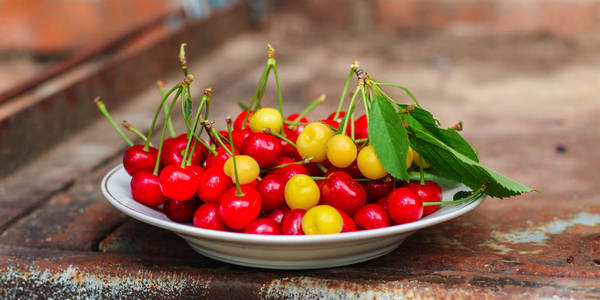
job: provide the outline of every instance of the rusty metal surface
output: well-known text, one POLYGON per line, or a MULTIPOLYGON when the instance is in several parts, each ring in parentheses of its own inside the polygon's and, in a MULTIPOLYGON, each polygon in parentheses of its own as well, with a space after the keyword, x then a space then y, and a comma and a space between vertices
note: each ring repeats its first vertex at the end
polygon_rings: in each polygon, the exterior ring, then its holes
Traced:
MULTIPOLYGON (((16 299, 46 296, 57 298, 249 298, 283 299, 362 298, 455 298, 459 299, 600 298, 600 194, 597 189, 600 173, 599 107, 594 86, 600 62, 596 46, 574 46, 561 40, 467 38, 454 36, 404 37, 374 34, 360 41, 336 32, 313 37, 299 30, 302 19, 293 19, 295 23, 284 23, 268 32, 243 35, 229 42, 193 71, 202 87, 213 86, 215 99, 223 99, 213 110, 216 121, 238 109, 230 104, 251 94, 263 66, 265 40, 273 43, 278 51, 278 67, 283 85, 286 110, 297 111, 324 91, 330 98, 308 117, 314 120, 325 117, 334 108, 349 62, 360 57, 364 68, 379 79, 405 83, 419 96, 422 105, 432 110, 443 124, 453 124, 460 118, 465 124, 464 135, 478 150, 483 163, 542 192, 506 200, 488 199, 474 211, 451 221, 419 231, 393 252, 381 258, 348 267, 309 271, 273 271, 236 267, 197 255, 174 234, 131 220, 126 221, 106 204, 93 184, 118 158, 122 147, 105 124, 75 138, 63 153, 88 153, 81 149, 98 148, 93 163, 82 158, 58 161, 64 167, 55 178, 40 176, 43 182, 28 189, 28 176, 41 170, 31 165, 19 184, 0 185, 3 196, 0 208, 0 215, 12 219, 0 227, 0 298, 16 299), (34 196, 37 200, 26 210, 16 204, 34 196), (98 139, 106 139, 105 148, 100 147, 98 139), (82 147, 83 140, 96 142, 82 147)), ((118 116, 132 115, 141 122, 152 108, 145 95, 125 111, 116 112, 118 116)), ((55 156, 35 163, 47 169, 58 163, 55 156)), ((269 88, 264 105, 274 105, 276 98, 269 88)))

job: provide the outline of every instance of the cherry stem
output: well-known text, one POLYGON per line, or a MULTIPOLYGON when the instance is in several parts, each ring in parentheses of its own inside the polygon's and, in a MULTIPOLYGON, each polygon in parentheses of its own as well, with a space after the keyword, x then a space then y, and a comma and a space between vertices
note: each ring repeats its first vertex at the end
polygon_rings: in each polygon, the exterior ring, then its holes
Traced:
POLYGON ((420 109, 421 107, 421 106, 413 94, 406 88, 402 86, 396 84, 386 83, 381 83, 373 81, 372 82, 379 87, 380 86, 389 86, 398 88, 403 90, 415 103, 420 109))
MULTIPOLYGON (((163 108, 164 104, 170 95, 177 89, 179 94, 181 91, 181 83, 179 83, 170 90, 162 97, 161 102, 156 111, 149 130, 147 137, 147 141, 144 147, 144 150, 147 151, 149 146, 149 141, 152 136, 156 122, 160 113, 163 108)), ((171 116, 167 117, 165 122, 167 123, 170 118, 170 117, 171 116)), ((168 111, 165 113, 168 114, 168 111)))
POLYGON ((278 75, 276 64, 276 62, 274 58, 272 58, 272 63, 273 73, 275 77, 276 85, 277 89, 278 101, 278 105, 280 114, 283 116, 282 96, 279 80, 278 75))
MULTIPOLYGON (((130 124, 130 123, 125 120, 122 121, 122 126, 128 130, 129 131, 135 134, 145 142, 146 142, 146 136, 141 132, 130 124)), ((151 142, 149 146, 153 146, 151 142)))
POLYGON ((486 182, 487 183, 483 183, 481 187, 470 195, 466 197, 459 199, 450 201, 432 202, 426 202, 422 204, 423 206, 440 205, 453 204, 462 202, 470 200, 478 197, 485 193, 484 192, 488 187, 490 185, 486 182))
POLYGON ((270 128, 265 128, 263 131, 263 132, 274 136, 283 140, 291 145, 295 148, 297 148, 297 145, 286 137, 283 134, 272 131, 270 128))
POLYGON ((186 107, 187 103, 190 103, 190 107, 192 102, 191 98, 191 94, 189 85, 185 85, 184 88, 182 95, 182 101, 180 101, 181 105, 181 109, 187 134, 189 135, 191 130, 191 122, 190 124, 191 118, 191 114, 190 114, 186 116, 186 107))
MULTIPOLYGON (((236 191, 236 196, 240 197, 244 195, 241 189, 241 187, 239 181, 237 166, 236 157, 234 152, 232 156, 235 179, 236 187, 237 193, 236 191)), ((234 145, 232 137, 232 122, 230 117, 226 118, 227 129, 229 137, 229 143, 231 147, 231 149, 234 149, 234 145)))
MULTIPOLYGON (((248 119, 250 112, 255 106, 255 101, 257 101, 256 106, 260 106, 260 100, 264 92, 266 85, 267 78, 271 68, 268 61, 266 62, 265 68, 260 78, 255 92, 246 110, 246 114, 244 118, 242 125, 242 129, 246 129, 246 123, 248 119)), ((268 58, 270 55, 270 48, 268 52, 268 58)))
POLYGON ((342 121, 343 125, 344 126, 340 125, 338 128, 337 133, 343 133, 345 134, 350 117, 353 112, 355 107, 354 103, 360 89, 360 86, 357 86, 353 95, 350 102, 348 111, 344 116, 342 121))
MULTIPOLYGON (((298 122, 307 114, 317 106, 323 102, 325 101, 326 96, 325 94, 321 94, 318 98, 314 100, 297 116, 293 122, 298 122)), ((296 125, 293 125, 288 127, 293 130, 296 128, 296 125)))
POLYGON ((326 168, 321 164, 317 162, 314 164, 324 173, 326 173, 328 171, 327 168, 326 168))
MULTIPOLYGON (((234 155, 234 151, 232 151, 229 149, 227 147, 220 137, 220 133, 211 125, 212 136, 215 138, 219 145, 221 145, 225 150, 225 151, 233 157, 234 155)), ((233 147, 232 149, 234 149, 233 147)))
MULTIPOLYGON (((173 124, 172 119, 167 119, 169 133, 170 137, 175 137, 176 135, 176 133, 173 124)), ((156 83, 158 87, 162 98, 165 96, 165 82, 164 82, 160 80, 156 83)), ((163 106, 164 110, 165 115, 166 114, 167 110, 166 106, 163 106)))
POLYGON ((217 153, 217 151, 216 151, 210 146, 202 139, 197 135, 194 135, 195 140, 208 150, 210 152, 214 155, 218 154, 217 153))
POLYGON ((187 63, 187 61, 185 51, 185 46, 187 46, 187 44, 186 43, 182 43, 180 46, 179 59, 181 68, 184 74, 184 76, 188 76, 187 63))
POLYGON ((265 172, 278 169, 291 165, 295 164, 304 165, 309 163, 312 158, 313 157, 308 157, 310 158, 303 159, 302 161, 298 161, 289 163, 283 164, 268 168, 261 169, 261 172, 265 172))
MULTIPOLYGON (((155 167, 153 171, 153 175, 157 176, 160 166, 160 161, 161 155, 163 148, 163 144, 166 131, 167 127, 167 122, 165 122, 162 129, 161 134, 160 140, 155 167)), ((171 103, 167 112, 166 119, 170 119, 172 111, 174 106, 178 99, 181 94, 183 88, 179 84, 179 88, 176 94, 171 103)), ((162 107, 162 102, 161 105, 162 107)), ((159 110, 160 112, 160 107, 159 110)))
MULTIPOLYGON (((286 124, 293 125, 300 125, 305 126, 311 123, 298 122, 294 121, 284 120, 285 125, 286 124)), ((291 127, 290 125, 290 128, 291 129, 294 129, 292 128, 291 127)))
POLYGON ((94 101, 101 112, 121 137, 130 147, 134 145, 134 144, 125 134, 119 127, 112 118, 108 112, 103 102, 100 97, 95 97, 94 101))
MULTIPOLYGON (((204 122, 204 126, 207 131, 207 135, 208 135, 213 144, 218 145, 218 143, 214 137, 213 136, 212 130, 211 126, 212 127, 210 123, 206 122, 205 124, 204 122)), ((200 138, 199 136, 196 138, 200 138)))
POLYGON ((346 81, 337 107, 336 112, 334 116, 335 121, 338 117, 342 109, 346 94, 353 76, 355 67, 358 67, 358 63, 356 60, 351 66, 349 73, 349 74, 346 81))
MULTIPOLYGON (((183 155, 183 159, 181 165, 182 169, 188 162, 188 158, 191 162, 191 158, 193 154, 195 146, 194 133, 195 135, 196 130, 200 117, 204 104, 207 100, 207 98, 210 98, 211 88, 204 89, 205 90, 199 106, 195 116, 193 125, 191 129, 188 133, 188 139, 185 150, 183 155), (194 140, 194 146, 190 152, 190 147, 192 143, 192 140, 194 140)), ((189 85, 187 89, 189 93, 189 85)))

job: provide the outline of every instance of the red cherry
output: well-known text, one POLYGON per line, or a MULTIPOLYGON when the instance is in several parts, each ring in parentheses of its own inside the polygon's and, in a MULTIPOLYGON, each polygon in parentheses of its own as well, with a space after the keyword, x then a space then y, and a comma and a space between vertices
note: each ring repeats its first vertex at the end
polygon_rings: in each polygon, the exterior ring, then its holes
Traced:
POLYGON ((340 123, 333 120, 332 120, 327 119, 319 121, 321 122, 332 127, 336 130, 337 130, 340 125, 340 123))
POLYGON ((197 192, 198 197, 204 202, 210 202, 214 203, 218 202, 221 197, 233 184, 231 178, 225 174, 222 167, 216 166, 214 167, 206 168, 199 178, 199 184, 197 192))
POLYGON ((198 208, 195 213, 193 217, 193 225, 200 228, 216 230, 223 231, 227 231, 227 228, 220 217, 218 213, 219 206, 215 203, 205 203, 198 208))
POLYGON ((261 208, 261 198, 259 193, 254 187, 247 185, 243 185, 241 188, 243 195, 240 196, 236 195, 237 191, 234 186, 225 192, 219 201, 219 214, 226 225, 231 228, 236 229, 240 229, 244 228, 255 220, 259 215, 261 208))
POLYGON ((345 115, 345 113, 344 111, 340 111, 340 112, 337 119, 334 119, 335 115, 335 112, 333 112, 328 116, 326 120, 330 120, 335 121, 338 123, 341 123, 345 115))
POLYGON ((195 174, 196 178, 200 179, 200 177, 204 171, 204 170, 205 169, 200 166, 196 165, 192 165, 190 166, 186 166, 186 168, 195 174))
POLYGON ((268 215, 267 218, 269 218, 276 222, 276 223, 281 224, 283 218, 286 213, 290 210, 286 205, 275 210, 268 215))
MULTIPOLYGON (((413 181, 408 184, 408 187, 412 189, 416 192, 423 203, 428 202, 442 202, 442 191, 438 184, 432 181, 424 181, 425 185, 421 185, 419 181, 413 181)), ((424 206, 423 213, 423 217, 424 217, 438 210, 439 205, 431 205, 429 206, 424 206)))
POLYGON ((300 174, 304 174, 310 176, 310 173, 306 167, 302 165, 298 164, 291 164, 279 169, 278 175, 282 178, 284 184, 288 182, 293 176, 300 174))
POLYGON ((241 130, 233 130, 232 133, 232 137, 235 149, 239 151, 242 149, 243 145, 244 142, 251 133, 250 129, 248 127, 247 129, 241 130))
POLYGON ((387 227, 390 225, 390 220, 386 211, 381 205, 377 204, 369 204, 360 208, 354 215, 354 219, 356 223, 360 228, 367 229, 374 229, 378 228, 387 227))
POLYGON ((163 211, 168 218, 176 222, 182 223, 191 222, 196 210, 200 205, 200 202, 198 198, 195 197, 191 199, 186 201, 179 201, 171 199, 166 200, 163 207, 163 211))
POLYGON ((374 203, 377 204, 383 207, 386 212, 388 212, 388 205, 387 196, 380 198, 379 200, 374 203))
MULTIPOLYGON (((182 134, 175 138, 170 140, 165 146, 165 142, 163 142, 163 150, 161 154, 161 166, 176 165, 181 165, 187 144, 188 140, 186 135, 182 134)), ((200 165, 205 161, 208 154, 208 150, 203 146, 201 144, 197 143, 194 151, 192 155, 191 162, 192 165, 200 165)), ((191 145, 189 150, 191 152, 191 145)))
POLYGON ((261 168, 266 168, 274 166, 274 164, 281 155, 281 146, 278 138, 272 135, 261 132, 250 134, 243 144, 242 149, 242 153, 255 159, 261 168))
POLYGON ((181 201, 185 201, 191 199, 196 193, 198 189, 198 179, 195 174, 195 173, 188 169, 173 165, 170 165, 163 169, 159 175, 161 191, 168 198, 181 201))
MULTIPOLYGON (((282 156, 273 164, 276 166, 287 165, 285 164, 293 163, 294 161, 291 157, 283 156, 282 156)), ((276 168, 278 169, 274 169, 267 172, 268 175, 275 174, 273 175, 278 175, 282 168, 276 168)))
MULTIPOLYGON (((299 155, 296 148, 283 139, 279 139, 280 144, 281 148, 281 155, 292 157, 299 157, 299 155)), ((287 139, 294 143, 298 142, 297 141, 298 135, 295 131, 293 131, 287 128, 284 128, 284 134, 287 139)))
POLYGON ((160 182, 159 177, 152 174, 152 173, 145 171, 139 171, 134 174, 130 183, 132 198, 138 202, 148 206, 155 207, 161 204, 166 200, 165 196, 161 193, 160 182))
MULTIPOLYGON (((247 111, 244 110, 237 116, 234 122, 233 127, 234 130, 241 130, 247 111)), ((252 117, 253 110, 249 110, 250 113, 246 121, 246 125, 245 125, 244 129, 249 128, 249 122, 251 115, 252 117)))
POLYGON ((367 202, 372 203, 386 196, 394 190, 395 186, 395 179, 389 175, 381 179, 372 181, 365 181, 361 182, 361 184, 365 190, 367 195, 367 202))
POLYGON ((395 223, 402 224, 417 221, 422 217, 423 211, 423 207, 422 202, 417 193, 411 189, 406 187, 398 188, 388 195, 388 212, 390 217, 395 223))
POLYGON ((343 210, 349 214, 352 215, 361 207, 366 203, 366 192, 362 186, 351 178, 347 173, 340 171, 336 171, 327 176, 325 183, 322 189, 322 203, 343 210))
POLYGON ((254 234, 275 235, 281 235, 280 225, 272 219, 268 218, 262 218, 253 222, 246 227, 244 232, 248 234, 254 234))
MULTIPOLYGON (((231 156, 227 152, 225 148, 221 147, 220 147, 216 149, 216 154, 210 154, 206 160, 205 168, 214 167, 220 167, 222 168, 225 163, 231 156)), ((236 149, 234 154, 238 155, 239 153, 236 149)), ((230 147, 226 148, 229 149, 230 147)))
POLYGON ((355 122, 355 128, 354 126, 355 132, 355 138, 358 139, 363 139, 368 138, 368 125, 366 115, 363 114, 363 115, 358 118, 355 122))
POLYGON ((262 209, 265 211, 271 211, 276 209, 284 205, 285 201, 284 194, 285 184, 283 180, 280 176, 276 175, 268 175, 260 181, 256 187, 257 191, 260 193, 262 201, 262 209))
MULTIPOLYGON (((302 117, 302 118, 296 121, 297 117, 301 114, 296 113, 289 115, 286 119, 287 121, 303 123, 307 123, 311 122, 305 117, 302 117)), ((295 135, 299 135, 305 127, 304 125, 296 125, 295 129, 293 131, 297 134, 295 135)), ((288 128, 292 125, 287 124, 284 124, 285 129, 286 128, 288 128)))
POLYGON ((351 165, 345 168, 338 168, 334 166, 329 167, 328 171, 325 173, 325 177, 335 171, 342 171, 346 173, 352 177, 353 178, 362 178, 363 176, 358 167, 356 160, 354 160, 351 165))
POLYGON ((302 228, 302 219, 306 212, 306 210, 302 209, 292 209, 287 212, 284 216, 281 223, 281 234, 286 235, 304 235, 302 228))
POLYGON ((135 145, 128 148, 125 152, 123 158, 123 164, 125 169, 129 174, 133 176, 137 171, 142 171, 152 172, 155 166, 158 153, 157 149, 153 147, 149 147, 147 152, 143 149, 144 145, 135 145))
POLYGON ((357 231, 357 227, 355 222, 354 221, 351 216, 350 216, 342 210, 336 208, 337 211, 341 214, 343 221, 343 225, 341 233, 342 232, 350 232, 357 231))

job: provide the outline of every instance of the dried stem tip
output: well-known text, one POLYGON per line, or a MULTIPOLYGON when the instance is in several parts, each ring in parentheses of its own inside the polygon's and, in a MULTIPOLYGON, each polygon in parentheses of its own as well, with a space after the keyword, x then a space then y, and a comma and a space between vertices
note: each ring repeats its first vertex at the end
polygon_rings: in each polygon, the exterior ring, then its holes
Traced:
POLYGON ((194 76, 192 74, 188 74, 184 79, 182 83, 187 85, 191 84, 192 80, 193 82, 194 76))
POLYGON ((455 130, 458 131, 462 131, 463 127, 463 124, 461 120, 460 122, 459 122, 451 127, 450 128, 455 130))
POLYGON ((269 59, 271 59, 275 58, 275 49, 269 44, 267 45, 268 49, 267 55, 269 59))
POLYGON ((94 101, 98 107, 103 106, 104 106, 104 104, 100 97, 96 97, 94 100, 94 101))
POLYGON ((187 44, 186 43, 182 43, 180 47, 179 58, 179 59, 181 65, 185 65, 186 63, 186 57, 185 50, 185 46, 187 46, 187 44))
POLYGON ((353 69, 358 79, 361 80, 366 81, 368 78, 368 74, 361 68, 357 68, 353 69))
POLYGON ((164 89, 164 88, 166 84, 164 81, 160 80, 159 79, 156 83, 156 84, 160 89, 164 89))
POLYGON ((272 132, 271 128, 264 128, 263 131, 264 133, 271 134, 272 132))
POLYGON ((358 69, 360 66, 360 65, 359 61, 354 61, 351 65, 351 69, 354 70, 358 69))
POLYGON ((315 100, 319 103, 323 103, 325 101, 326 97, 326 95, 324 94, 322 94, 315 100))
POLYGON ((204 91, 204 95, 208 96, 209 97, 210 97, 212 93, 212 89, 210 88, 206 88, 204 91))
POLYGON ((232 120, 230 116, 227 116, 225 119, 227 125, 231 125, 232 124, 232 120))
POLYGON ((123 127, 124 127, 129 130, 131 129, 132 125, 130 123, 125 120, 123 120, 122 123, 123 127))

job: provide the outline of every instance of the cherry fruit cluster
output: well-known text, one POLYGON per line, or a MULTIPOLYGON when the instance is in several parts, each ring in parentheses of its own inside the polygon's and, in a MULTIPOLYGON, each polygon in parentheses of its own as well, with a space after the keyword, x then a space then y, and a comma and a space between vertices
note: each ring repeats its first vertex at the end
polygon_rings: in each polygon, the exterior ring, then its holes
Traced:
MULTIPOLYGON (((134 145, 114 122, 99 98, 96 102, 101 111, 130 146, 124 153, 123 166, 131 176, 131 195, 137 202, 163 211, 167 217, 176 222, 190 223, 199 228, 255 234, 284 235, 327 234, 372 229, 413 222, 436 211, 443 200, 440 185, 432 181, 396 181, 381 163, 369 141, 369 122, 367 114, 354 119, 354 96, 347 112, 341 110, 347 85, 336 111, 323 120, 311 123, 305 115, 325 99, 324 95, 315 100, 303 112, 283 116, 281 94, 273 49, 269 47, 267 66, 250 103, 234 120, 226 118, 226 130, 217 130, 208 115, 212 90, 206 88, 193 118, 190 85, 194 77, 187 73, 184 45, 181 46, 180 58, 185 79, 167 92, 160 83, 162 98, 147 135, 142 134, 125 121, 124 127, 137 134, 146 142, 142 145, 134 145), (275 76, 278 93, 279 109, 260 106, 268 77, 272 71, 275 76), (172 124, 171 115, 177 101, 181 104, 186 130, 184 134, 176 135, 172 124), (150 141, 158 117, 164 110, 165 118, 158 147, 153 147, 150 141), (165 139, 167 130, 171 136, 165 139)), ((409 149, 405 167, 423 169, 430 167, 413 149, 409 149)))

